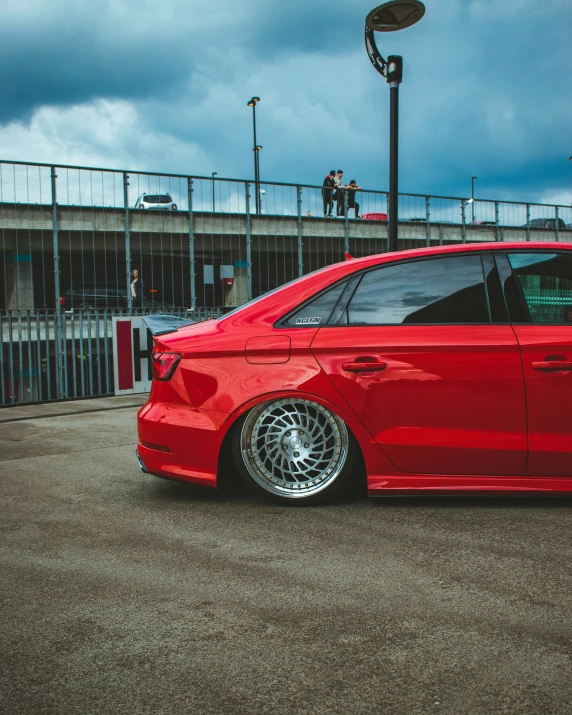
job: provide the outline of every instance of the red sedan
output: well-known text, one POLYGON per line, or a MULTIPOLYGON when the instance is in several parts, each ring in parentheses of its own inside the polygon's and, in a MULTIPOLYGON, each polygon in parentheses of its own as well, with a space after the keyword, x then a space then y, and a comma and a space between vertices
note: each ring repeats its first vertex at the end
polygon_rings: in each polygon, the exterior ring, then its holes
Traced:
POLYGON ((349 260, 306 275, 241 307, 219 319, 191 325, 155 336, 153 385, 148 403, 140 410, 138 456, 142 470, 160 476, 216 487, 225 456, 232 455, 242 477, 254 491, 283 503, 309 504, 330 497, 366 468, 369 494, 542 491, 572 491, 572 247, 557 243, 501 243, 420 249, 349 260))

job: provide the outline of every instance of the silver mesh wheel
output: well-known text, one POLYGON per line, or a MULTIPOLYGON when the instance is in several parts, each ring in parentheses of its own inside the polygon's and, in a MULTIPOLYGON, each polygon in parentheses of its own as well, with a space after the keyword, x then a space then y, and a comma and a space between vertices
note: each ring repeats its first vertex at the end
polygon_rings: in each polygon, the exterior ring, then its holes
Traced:
POLYGON ((307 497, 322 491, 334 482, 344 467, 348 456, 349 438, 344 422, 323 406, 305 399, 289 398, 266 403, 251 411, 243 425, 240 442, 243 461, 251 477, 269 493, 293 499, 307 497))

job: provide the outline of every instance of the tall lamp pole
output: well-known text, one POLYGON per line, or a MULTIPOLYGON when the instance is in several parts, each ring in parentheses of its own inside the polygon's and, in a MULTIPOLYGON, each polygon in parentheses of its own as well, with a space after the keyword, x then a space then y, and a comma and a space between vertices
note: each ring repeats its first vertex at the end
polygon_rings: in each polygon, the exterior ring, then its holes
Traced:
POLYGON ((396 251, 398 234, 398 140, 399 86, 402 80, 403 66, 403 57, 395 55, 388 56, 387 61, 382 57, 375 43, 374 32, 393 32, 409 27, 421 19, 426 11, 423 3, 418 0, 392 0, 377 7, 368 14, 365 21, 365 43, 368 56, 374 68, 385 78, 390 87, 389 190, 388 212, 389 216, 388 239, 388 251, 396 251))
POLYGON ((260 187, 261 183, 260 160, 260 151, 264 148, 260 145, 256 145, 254 148, 258 183, 257 186, 256 200, 257 212, 258 214, 262 213, 262 200, 261 196, 263 192, 260 187))
POLYGON ((471 207, 472 223, 476 222, 475 221, 475 214, 474 193, 474 181, 478 179, 478 177, 472 175, 471 180, 471 198, 472 200, 471 207))
POLYGON ((214 214, 215 210, 215 178, 213 177, 217 176, 217 172, 212 172, 212 211, 214 214))
POLYGON ((251 106, 253 111, 253 137, 254 141, 253 145, 254 161, 255 199, 256 214, 260 214, 260 191, 259 184, 260 180, 259 169, 259 161, 258 154, 259 150, 257 142, 256 131, 256 104, 260 101, 260 97, 252 97, 247 104, 247 106, 251 106))

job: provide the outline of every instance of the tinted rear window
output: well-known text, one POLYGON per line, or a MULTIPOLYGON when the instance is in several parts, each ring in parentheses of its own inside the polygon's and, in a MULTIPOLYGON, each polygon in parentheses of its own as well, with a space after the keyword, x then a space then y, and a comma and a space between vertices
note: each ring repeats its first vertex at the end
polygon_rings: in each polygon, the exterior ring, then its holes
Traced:
POLYGON ((170 203, 172 199, 169 195, 148 195, 143 197, 143 201, 147 203, 162 204, 166 203, 170 203))
POLYGON ((403 324, 421 324, 486 323, 490 321, 480 255, 441 257, 386 266, 366 273, 348 307, 348 323, 364 325, 403 324))

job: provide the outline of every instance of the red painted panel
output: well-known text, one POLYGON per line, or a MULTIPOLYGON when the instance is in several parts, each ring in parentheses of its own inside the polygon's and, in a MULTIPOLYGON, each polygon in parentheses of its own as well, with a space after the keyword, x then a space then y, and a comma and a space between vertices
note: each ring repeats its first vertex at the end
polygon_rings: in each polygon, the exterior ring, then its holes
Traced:
POLYGON ((550 366, 550 362, 557 361, 562 364, 572 360, 572 326, 564 325, 515 325, 515 331, 521 348, 524 371, 528 416, 529 450, 527 476, 572 476, 572 412, 570 406, 572 402, 572 370, 558 370, 542 369, 550 366))
POLYGON ((134 385, 133 372, 133 356, 132 343, 131 320, 117 321, 116 326, 117 363, 118 369, 118 390, 124 390, 133 389, 134 385))
POLYGON ((495 325, 329 327, 320 329, 312 344, 312 351, 330 378, 399 471, 414 473, 469 475, 521 475, 525 473, 527 449, 524 387, 520 354, 516 338, 511 326, 495 325), (355 373, 347 363, 367 359, 386 365, 383 370, 355 373))

